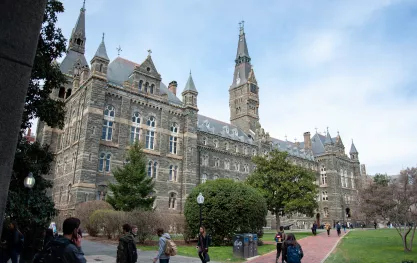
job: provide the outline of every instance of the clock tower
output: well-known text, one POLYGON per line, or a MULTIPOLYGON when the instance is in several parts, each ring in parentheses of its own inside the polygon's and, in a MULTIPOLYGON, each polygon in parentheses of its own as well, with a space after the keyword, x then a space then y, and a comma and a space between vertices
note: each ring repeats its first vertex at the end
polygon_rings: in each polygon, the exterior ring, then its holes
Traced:
POLYGON ((259 89, 251 63, 251 59, 249 55, 244 30, 244 24, 243 20, 240 24, 240 29, 238 47, 235 62, 235 68, 232 85, 230 86, 229 93, 230 120, 232 124, 241 128, 247 135, 250 131, 255 132, 259 118, 259 114, 258 110, 259 106, 259 89))

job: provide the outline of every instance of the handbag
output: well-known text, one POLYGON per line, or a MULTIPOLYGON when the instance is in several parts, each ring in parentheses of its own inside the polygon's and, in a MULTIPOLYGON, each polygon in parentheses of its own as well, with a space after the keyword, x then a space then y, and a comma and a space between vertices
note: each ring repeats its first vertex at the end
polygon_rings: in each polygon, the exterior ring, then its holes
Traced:
POLYGON ((204 257, 205 262, 210 262, 210 258, 208 253, 206 253, 205 252, 204 257))

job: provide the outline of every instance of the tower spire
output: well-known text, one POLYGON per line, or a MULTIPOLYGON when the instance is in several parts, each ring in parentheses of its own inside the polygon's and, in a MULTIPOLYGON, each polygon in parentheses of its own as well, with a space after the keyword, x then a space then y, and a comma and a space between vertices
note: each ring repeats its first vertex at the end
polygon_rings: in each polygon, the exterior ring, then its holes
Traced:
POLYGON ((82 8, 80 9, 80 13, 74 28, 73 28, 70 39, 68 50, 72 50, 82 54, 84 54, 85 50, 85 43, 86 39, 85 28, 85 10, 86 12, 85 5, 85 0, 84 0, 82 8))

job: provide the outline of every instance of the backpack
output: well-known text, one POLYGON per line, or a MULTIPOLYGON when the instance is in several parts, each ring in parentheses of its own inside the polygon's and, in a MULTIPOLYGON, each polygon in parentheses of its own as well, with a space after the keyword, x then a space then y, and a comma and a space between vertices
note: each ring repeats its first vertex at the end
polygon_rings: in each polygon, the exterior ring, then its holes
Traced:
POLYGON ((298 245, 291 245, 287 247, 287 258, 286 262, 291 263, 301 263, 301 253, 300 249, 298 245))
POLYGON ((337 230, 341 230, 341 227, 339 223, 337 226, 337 230))
POLYGON ((177 247, 175 243, 170 239, 166 239, 165 255, 166 254, 168 256, 173 256, 177 255, 177 247))
POLYGON ((278 232, 275 237, 275 241, 278 243, 283 243, 283 242, 285 239, 285 234, 281 232, 278 232))
POLYGON ((128 259, 130 263, 136 263, 138 258, 137 248, 135 242, 127 242, 127 251, 128 259))
POLYGON ((55 241, 56 240, 51 240, 43 250, 36 254, 33 260, 33 263, 63 263, 64 261, 62 257, 64 253, 66 247, 71 244, 71 240, 65 240, 65 242, 64 243, 55 241))

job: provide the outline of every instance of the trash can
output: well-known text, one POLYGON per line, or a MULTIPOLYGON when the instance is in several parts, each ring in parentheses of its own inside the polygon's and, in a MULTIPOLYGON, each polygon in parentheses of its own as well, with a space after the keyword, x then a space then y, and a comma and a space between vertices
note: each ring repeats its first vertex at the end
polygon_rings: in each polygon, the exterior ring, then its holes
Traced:
POLYGON ((257 234, 253 234, 253 245, 254 243, 253 252, 253 256, 257 256, 258 254, 258 238, 257 234))
POLYGON ((244 258, 244 248, 243 244, 244 240, 243 235, 236 234, 233 239, 233 255, 236 257, 244 258))
POLYGON ((250 257, 249 250, 249 242, 250 238, 252 238, 250 234, 243 234, 243 240, 244 238, 243 247, 243 254, 244 258, 248 258, 250 257))

